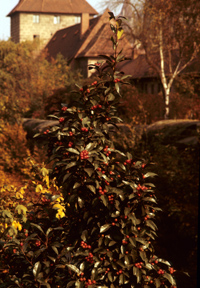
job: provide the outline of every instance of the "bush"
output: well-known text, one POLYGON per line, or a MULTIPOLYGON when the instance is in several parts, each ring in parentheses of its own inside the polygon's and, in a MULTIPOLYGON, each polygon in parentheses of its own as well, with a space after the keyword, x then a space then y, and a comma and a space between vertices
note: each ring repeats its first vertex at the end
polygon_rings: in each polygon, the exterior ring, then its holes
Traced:
POLYGON ((99 72, 99 80, 79 88, 77 94, 78 100, 75 107, 74 102, 67 105, 63 104, 61 110, 55 115, 50 116, 59 120, 59 124, 44 132, 40 137, 44 137, 49 143, 48 150, 49 160, 54 162, 52 169, 51 176, 56 179, 57 186, 62 188, 63 200, 59 195, 54 197, 49 193, 44 193, 43 203, 36 203, 33 211, 23 227, 27 235, 20 233, 14 238, 2 245, 1 261, 4 265, 0 272, 3 280, 2 287, 12 287, 16 285, 26 287, 106 287, 166 287, 176 287, 176 282, 172 275, 175 271, 169 262, 161 258, 155 254, 153 243, 155 239, 157 227, 154 220, 158 210, 154 187, 148 180, 155 175, 146 171, 146 163, 139 161, 135 161, 130 153, 125 154, 114 147, 109 135, 109 126, 116 126, 121 120, 115 115, 116 111, 115 105, 119 102, 121 84, 126 84, 126 76, 122 75, 115 70, 116 64, 124 59, 121 52, 117 53, 118 41, 123 31, 121 26, 122 22, 121 18, 115 19, 114 15, 109 12, 113 34, 112 40, 114 48, 114 55, 104 57, 111 68, 110 72, 96 65, 90 66, 99 72), (62 202, 50 204, 56 200, 62 202))

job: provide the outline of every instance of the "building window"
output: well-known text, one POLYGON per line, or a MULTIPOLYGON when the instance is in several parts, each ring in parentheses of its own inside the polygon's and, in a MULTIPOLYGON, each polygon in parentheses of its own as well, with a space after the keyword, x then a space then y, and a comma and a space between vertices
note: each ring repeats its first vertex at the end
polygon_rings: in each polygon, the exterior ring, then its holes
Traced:
POLYGON ((33 38, 34 40, 39 39, 39 35, 33 35, 33 38))
POLYGON ((60 24, 60 16, 54 16, 54 24, 60 24))
POLYGON ((33 15, 33 23, 39 23, 39 15, 33 15))
POLYGON ((81 22, 81 16, 75 16, 75 23, 77 24, 81 22))

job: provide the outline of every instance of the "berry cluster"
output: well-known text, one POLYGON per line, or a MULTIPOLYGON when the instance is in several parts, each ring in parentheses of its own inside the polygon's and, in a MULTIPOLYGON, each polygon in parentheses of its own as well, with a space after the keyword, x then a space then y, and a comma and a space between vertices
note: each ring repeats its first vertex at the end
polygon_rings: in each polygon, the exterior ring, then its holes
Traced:
POLYGON ((97 81, 94 81, 91 85, 93 86, 97 84, 97 81))
POLYGON ((91 107, 91 110, 96 110, 94 109, 100 108, 101 110, 102 106, 103 105, 97 104, 99 105, 95 105, 91 107))
POLYGON ((70 131, 69 134, 69 136, 73 136, 73 132, 70 131))
POLYGON ((96 284, 96 281, 95 280, 87 279, 89 280, 85 283, 85 287, 87 287, 91 285, 96 284))
POLYGON ((88 244, 83 241, 81 241, 81 247, 85 249, 91 249, 91 245, 86 245, 88 244))
POLYGON ((142 268, 143 262, 137 262, 139 263, 135 263, 135 267, 139 268, 140 270, 142 268))
POLYGON ((64 122, 64 120, 65 120, 62 116, 59 120, 60 123, 64 122))
POLYGON ((103 191, 102 187, 99 187, 99 192, 102 196, 103 195, 108 191, 105 189, 103 191))
POLYGON ((68 144, 68 147, 72 147, 73 146, 73 142, 70 141, 68 144))
POLYGON ((118 78, 117 77, 114 81, 114 83, 115 83, 122 81, 118 78))
POLYGON ((86 132, 88 132, 88 128, 84 127, 83 128, 82 126, 81 131, 86 132))
POLYGON ((170 274, 172 274, 177 271, 175 270, 171 267, 169 269, 170 274))
POLYGON ((82 152, 81 150, 80 156, 81 160, 88 159, 89 157, 89 152, 87 150, 83 150, 82 152))
POLYGON ((149 189, 145 186, 141 186, 139 183, 136 189, 139 191, 140 190, 145 191, 143 190, 147 190, 149 189))
POLYGON ((62 146, 63 144, 63 142, 59 141, 57 141, 56 144, 58 146, 62 146))
POLYGON ((94 254, 90 253, 89 254, 86 258, 85 256, 86 261, 87 261, 91 263, 95 262, 94 261, 93 259, 93 255, 94 254))
POLYGON ((63 106, 61 110, 65 112, 67 109, 67 107, 65 105, 64 108, 63 106))
POLYGON ((106 155, 107 156, 109 156, 111 153, 111 151, 108 151, 108 146, 105 146, 104 150, 102 151, 107 152, 106 155))
POLYGON ((164 274, 166 272, 164 270, 160 269, 156 272, 159 274, 164 274))
POLYGON ((123 245, 127 245, 128 243, 129 242, 123 239, 122 242, 123 245))
POLYGON ((35 244, 36 244, 37 248, 38 247, 41 245, 41 241, 37 240, 35 244))
POLYGON ((42 133, 46 134, 45 135, 49 133, 49 129, 48 129, 42 133))
POLYGON ((110 204, 113 204, 114 202, 114 196, 113 195, 109 195, 108 198, 108 202, 109 200, 110 204))

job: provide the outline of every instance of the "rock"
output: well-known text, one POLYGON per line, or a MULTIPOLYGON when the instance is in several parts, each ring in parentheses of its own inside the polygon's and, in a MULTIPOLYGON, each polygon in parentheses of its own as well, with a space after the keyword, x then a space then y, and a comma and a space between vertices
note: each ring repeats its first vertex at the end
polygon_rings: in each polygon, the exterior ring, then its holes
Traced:
POLYGON ((181 119, 177 120, 164 120, 156 122, 148 126, 147 126, 146 130, 143 135, 143 136, 149 144, 155 142, 155 141, 161 143, 159 144, 167 145, 172 144, 176 146, 184 147, 189 146, 194 146, 199 144, 200 134, 200 121, 198 120, 190 120, 181 119))

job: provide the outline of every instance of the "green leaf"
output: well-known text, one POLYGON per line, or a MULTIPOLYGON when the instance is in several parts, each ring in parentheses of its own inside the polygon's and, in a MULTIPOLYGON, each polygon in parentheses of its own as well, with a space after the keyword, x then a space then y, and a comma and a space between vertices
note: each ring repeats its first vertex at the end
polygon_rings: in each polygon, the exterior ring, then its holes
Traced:
POLYGON ((74 272, 79 274, 80 272, 80 270, 74 265, 70 264, 66 264, 66 265, 70 270, 74 271, 74 272))
POLYGON ((146 220, 145 222, 146 226, 150 227, 151 228, 155 231, 158 229, 155 223, 151 220, 146 220))
POLYGON ((133 247, 136 247, 136 242, 135 238, 130 237, 129 240, 133 247))
POLYGON ((82 232, 81 239, 85 242, 86 242, 88 237, 88 232, 89 231, 85 230, 82 232))
POLYGON ((66 150, 66 151, 79 155, 81 153, 79 151, 73 148, 69 148, 67 149, 66 150))
POLYGON ((144 178, 152 177, 159 176, 155 173, 151 172, 147 172, 144 176, 144 178))
POLYGON ((71 173, 69 173, 65 174, 65 176, 63 178, 63 184, 71 175, 71 173))
POLYGON ((144 197, 143 200, 148 202, 152 202, 157 204, 157 202, 154 198, 150 197, 144 197))
POLYGON ((120 274, 119 279, 119 285, 123 285, 124 283, 124 275, 122 274, 120 274))
POLYGON ((44 234, 45 234, 42 228, 40 228, 42 227, 34 223, 30 223, 31 226, 35 227, 39 230, 44 234))
POLYGON ((100 197, 103 203, 107 208, 108 205, 108 200, 106 196, 105 195, 101 195, 100 197))
POLYGON ((108 274, 108 278, 110 282, 113 282, 112 272, 109 272, 108 274))
POLYGON ((118 242, 115 241, 110 241, 108 247, 109 245, 109 247, 114 245, 118 242))
POLYGON ((84 171, 89 175, 87 176, 91 177, 94 171, 94 169, 90 168, 85 168, 84 171))
POLYGON ((165 272, 162 276, 168 280, 171 284, 172 285, 176 285, 176 283, 174 279, 171 274, 165 272))
POLYGON ((41 269, 41 264, 38 260, 38 262, 36 262, 33 268, 33 274, 36 279, 41 269))
POLYGON ((51 246, 51 247, 58 256, 58 252, 59 253, 57 248, 55 246, 51 246))
POLYGON ((84 206, 84 202, 79 196, 78 199, 78 203, 80 208, 82 208, 84 206))
POLYGON ((91 185, 87 185, 87 189, 88 187, 92 193, 93 192, 95 195, 96 193, 96 188, 95 187, 91 185))
POLYGON ((113 101, 115 98, 115 96, 111 93, 109 93, 107 97, 108 102, 109 101, 113 101))
POLYGON ((71 162, 67 165, 65 167, 66 170, 72 167, 77 165, 77 164, 76 160, 75 162, 71 162))
POLYGON ((159 279, 157 277, 155 280, 156 288, 159 288, 161 285, 161 283, 159 279))
POLYGON ((147 260, 146 252, 144 251, 139 251, 140 256, 143 261, 146 262, 147 260))
POLYGON ((111 226, 111 224, 106 224, 100 227, 100 233, 103 233, 108 230, 111 226))
POLYGON ((73 189, 75 189, 81 186, 82 185, 78 182, 76 182, 73 187, 73 189))

